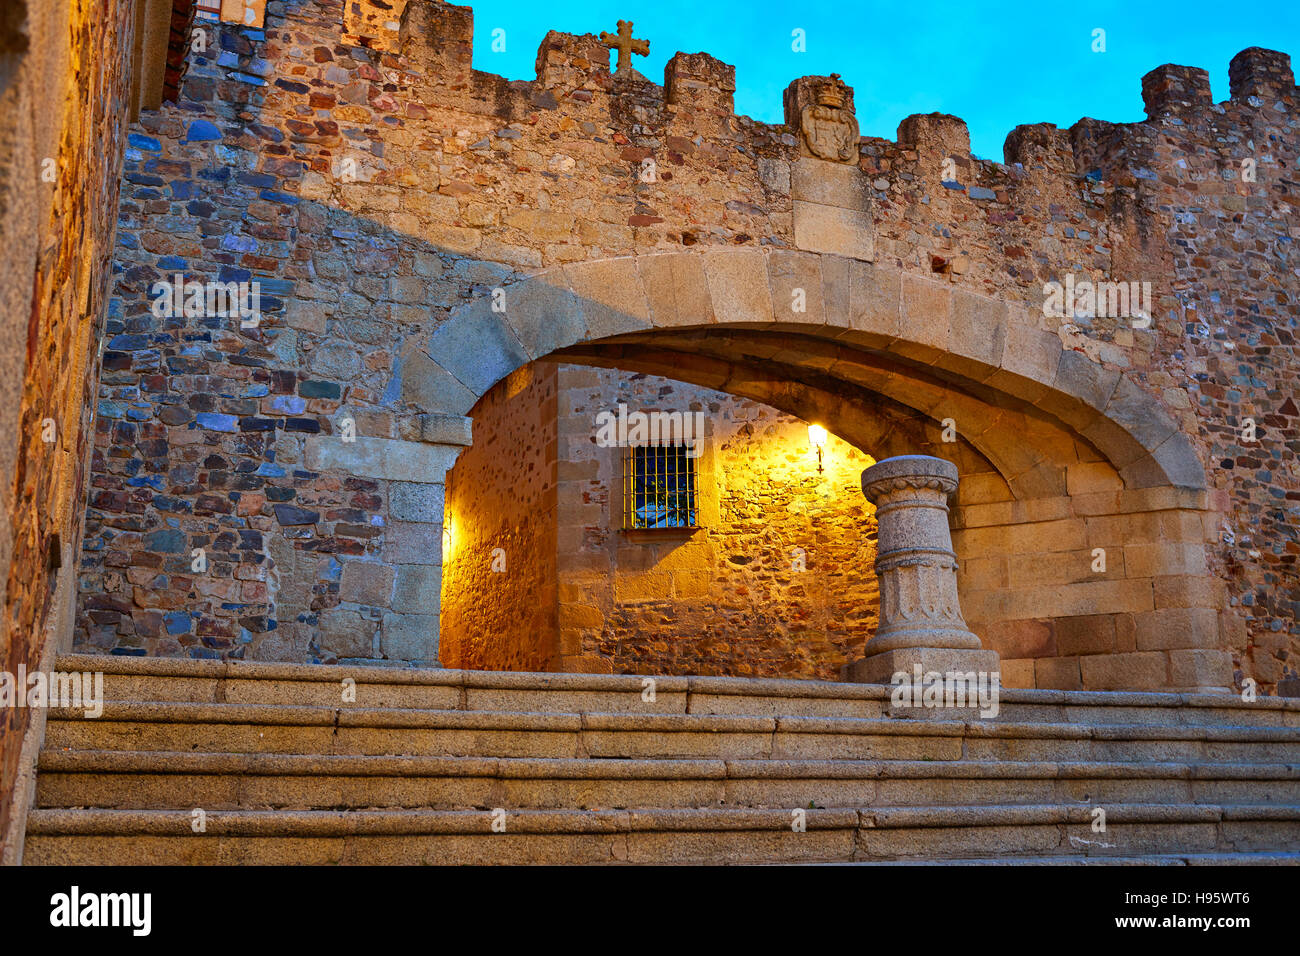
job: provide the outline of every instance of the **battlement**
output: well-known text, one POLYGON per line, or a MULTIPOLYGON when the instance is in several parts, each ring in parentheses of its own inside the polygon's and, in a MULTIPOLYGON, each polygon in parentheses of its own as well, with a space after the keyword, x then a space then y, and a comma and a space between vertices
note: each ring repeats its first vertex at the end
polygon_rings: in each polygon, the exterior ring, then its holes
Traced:
POLYGON ((678 52, 668 63, 665 70, 665 86, 667 102, 674 106, 691 106, 730 113, 734 111, 735 67, 725 63, 706 53, 689 54, 678 52))
POLYGON ((1229 71, 1231 97, 1234 102, 1254 97, 1295 97, 1296 85, 1289 56, 1283 53, 1256 47, 1252 47, 1238 53, 1230 62, 1229 71))
POLYGON ((472 65, 473 41, 473 11, 469 6, 417 1, 407 3, 401 16, 398 37, 401 52, 414 64, 425 70, 469 70, 472 65))
MULTIPOLYGON (((361 42, 396 52, 445 98, 445 105, 517 119, 536 108, 566 101, 589 102, 597 95, 632 98, 642 111, 657 106, 678 124, 690 121, 702 124, 701 132, 745 128, 766 142, 802 133, 807 110, 830 77, 808 76, 792 79, 783 96, 784 125, 766 124, 734 113, 735 67, 705 53, 676 53, 666 64, 662 86, 648 79, 635 69, 610 70, 610 46, 597 34, 548 33, 538 48, 535 80, 515 83, 473 68, 473 9, 437 0, 397 0, 380 4, 375 0, 357 0, 346 5, 352 12, 350 29, 369 23, 369 35, 358 35, 361 42), (393 44, 393 21, 361 16, 370 3, 401 19, 393 44)), ((1065 175, 1084 175, 1097 166, 1093 147, 1077 158, 1073 149, 1083 140, 1095 146, 1101 136, 1112 151, 1125 152, 1125 139, 1146 140, 1136 124, 1115 124, 1084 118, 1069 133, 1050 124, 1028 124, 1012 130, 1003 146, 1005 163, 1065 175)), ((1168 64, 1150 70, 1140 82, 1148 123, 1174 119, 1186 125, 1215 108, 1206 69, 1168 64)), ((1296 100, 1295 81, 1288 54, 1255 47, 1237 53, 1230 64, 1231 98, 1227 105, 1237 109, 1269 109, 1280 100, 1296 100)), ((970 159, 970 136, 962 119, 942 114, 906 116, 897 129, 895 147, 914 152, 922 162, 940 157, 970 159)), ((853 88, 837 80, 841 87, 835 108, 856 126, 853 88)), ((851 162, 847 148, 835 158, 851 162)), ((856 134, 859 146, 874 141, 856 134)))
POLYGON ((1212 104, 1208 70, 1167 64, 1156 68, 1142 78, 1142 95, 1148 117, 1153 120, 1166 115, 1186 115, 1208 109, 1212 104))

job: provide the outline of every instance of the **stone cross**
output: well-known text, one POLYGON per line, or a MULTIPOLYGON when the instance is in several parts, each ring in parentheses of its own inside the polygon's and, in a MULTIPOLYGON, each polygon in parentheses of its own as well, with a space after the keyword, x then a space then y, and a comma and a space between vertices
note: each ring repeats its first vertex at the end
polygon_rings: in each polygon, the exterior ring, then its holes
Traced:
POLYGON ((649 40, 633 39, 632 35, 633 25, 632 21, 618 20, 617 25, 617 34, 611 34, 605 31, 601 32, 600 39, 603 44, 618 51, 618 56, 616 64, 616 72, 621 72, 627 69, 631 69, 631 53, 648 57, 649 49, 649 40))

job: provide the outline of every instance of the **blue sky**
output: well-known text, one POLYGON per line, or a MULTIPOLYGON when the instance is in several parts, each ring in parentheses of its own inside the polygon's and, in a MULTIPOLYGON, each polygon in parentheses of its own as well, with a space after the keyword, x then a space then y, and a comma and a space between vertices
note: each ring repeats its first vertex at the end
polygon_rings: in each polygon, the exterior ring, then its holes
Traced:
POLYGON ((517 79, 533 79, 538 45, 549 28, 570 33, 614 32, 618 18, 634 20, 636 36, 651 40, 650 57, 634 57, 636 69, 662 83, 664 63, 676 52, 707 52, 737 67, 736 111, 769 122, 782 122, 782 91, 795 76, 839 72, 853 88, 862 134, 894 138, 899 122, 909 114, 937 111, 955 114, 967 122, 976 156, 1002 161, 1002 142, 1014 125, 1049 121, 1065 128, 1084 116, 1119 122, 1143 120, 1140 76, 1169 61, 1208 69, 1215 101, 1228 99, 1228 63, 1235 53, 1251 45, 1283 50, 1300 62, 1300 0, 1141 2, 1097 2, 1054 7, 1047 3, 858 2, 854 0, 751 0, 747 2, 559 0, 543 3, 514 0, 469 0, 475 12, 475 67, 517 79), (792 52, 792 30, 805 30, 807 52, 792 52), (1093 30, 1105 29, 1106 53, 1093 53, 1093 30), (505 52, 491 51, 495 28, 505 29, 505 52))

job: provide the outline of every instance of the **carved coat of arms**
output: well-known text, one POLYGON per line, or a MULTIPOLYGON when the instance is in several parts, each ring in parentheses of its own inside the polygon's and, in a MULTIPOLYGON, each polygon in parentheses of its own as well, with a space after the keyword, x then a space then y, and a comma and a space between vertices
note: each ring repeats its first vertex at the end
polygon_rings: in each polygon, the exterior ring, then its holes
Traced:
POLYGON ((807 148, 815 156, 826 160, 856 163, 858 156, 859 127, 854 113, 844 107, 846 99, 845 86, 836 74, 832 74, 829 82, 825 83, 817 90, 815 102, 804 107, 801 113, 801 126, 807 148))

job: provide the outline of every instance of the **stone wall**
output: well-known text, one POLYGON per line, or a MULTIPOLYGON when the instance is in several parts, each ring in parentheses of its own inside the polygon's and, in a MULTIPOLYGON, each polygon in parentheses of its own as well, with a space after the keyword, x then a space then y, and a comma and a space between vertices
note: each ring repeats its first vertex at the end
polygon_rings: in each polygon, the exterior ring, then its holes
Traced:
MULTIPOLYGON (((0 483, 0 579, 4 588, 4 622, 0 640, 0 669, 9 674, 51 665, 53 653, 69 648, 75 597, 73 566, 81 531, 95 371, 95 337, 106 307, 126 120, 130 105, 135 20, 126 0, 94 4, 72 0, 11 0, 0 15, 0 247, 6 255, 0 285, 0 464, 7 481, 0 483)), ((43 723, 43 712, 5 706, 0 716, 0 858, 9 863, 19 857, 23 819, 43 723)))
POLYGON ((1237 680, 1246 675, 1292 696, 1300 695, 1300 569, 1300 412, 1296 397, 1300 278, 1300 141, 1294 76, 1287 55, 1253 47, 1235 56, 1230 66, 1230 101, 1214 104, 1203 68, 1163 66, 1142 80, 1149 121, 1134 128, 1084 120, 1071 132, 1079 160, 1132 195, 1130 256, 1154 274, 1170 274, 1180 325, 1170 328, 1170 362, 1151 362, 1146 383, 1160 393, 1203 447, 1220 517, 1211 531, 1213 568, 1227 584, 1227 639, 1237 665, 1237 680), (1158 223, 1163 232, 1158 253, 1139 231, 1143 222, 1158 223), (1242 438, 1253 421, 1253 441, 1242 438))
POLYGON ((839 679, 840 667, 858 657, 877 623, 879 595, 874 574, 875 520, 859 486, 859 475, 874 459, 830 435, 819 474, 806 423, 760 403, 658 377, 562 365, 560 379, 559 590, 559 670, 654 674, 701 674, 839 679), (699 530, 621 531, 623 447, 599 447, 594 440, 596 414, 616 410, 621 402, 631 411, 704 413, 704 451, 698 460, 699 530))
MULTIPOLYGON (((143 113, 126 153, 119 253, 122 264, 104 347, 92 485, 81 562, 82 609, 76 641, 83 649, 123 653, 323 661, 356 659, 436 662, 443 474, 468 439, 468 421, 394 410, 384 393, 402 324, 427 320, 426 286, 449 270, 458 282, 494 278, 501 269, 448 257, 373 223, 301 198, 302 155, 338 139, 336 124, 296 120, 300 84, 286 65, 271 88, 268 53, 325 65, 334 58, 327 48, 271 47, 262 31, 210 23, 209 55, 192 57, 179 106, 143 113), (255 321, 204 312, 157 316, 155 285, 177 277, 186 283, 258 283, 261 312, 255 321), (392 295, 408 304, 376 310, 370 301, 392 295), (268 87, 286 98, 264 105, 268 87)), ((338 28, 340 5, 299 5, 321 16, 314 29, 323 39, 338 28)), ((350 76, 367 76, 370 68, 353 63, 350 76)))
MULTIPOLYGON (((469 406, 501 377, 499 326, 447 321, 454 309, 486 303, 498 288, 519 297, 524 276, 552 266, 687 249, 804 249, 853 257, 927 281, 904 286, 925 298, 938 287, 996 297, 1065 354, 1057 382, 1087 371, 1112 387, 1088 399, 1121 415, 1154 406, 1188 439, 1212 477, 1210 494, 1116 486, 1116 468, 1086 442, 1031 436, 1062 451, 1059 483, 1001 497, 1024 476, 1013 466, 964 487, 954 542, 969 568, 970 622, 987 621, 1019 681, 1046 686, 1207 686, 1226 683, 1214 647, 1229 647, 1238 673, 1273 691, 1295 676, 1296 567, 1293 384, 1297 145, 1294 80, 1284 55, 1251 49, 1234 59, 1232 100, 1210 104, 1200 71, 1165 66, 1142 83, 1150 119, 1142 123, 1021 126, 1008 137, 1005 164, 972 159, 963 122, 937 113, 905 119, 895 141, 862 137, 854 163, 813 157, 799 126, 821 78, 792 83, 784 126, 733 115, 734 70, 703 53, 673 56, 661 87, 635 74, 615 78, 596 35, 548 34, 539 48, 537 81, 512 82, 473 69, 469 8, 412 0, 399 14, 387 4, 341 2, 289 0, 268 10, 265 32, 220 27, 212 56, 191 61, 178 106, 143 116, 127 169, 115 310, 109 329, 94 482, 83 561, 82 645, 107 651, 321 657, 321 616, 333 600, 329 554, 367 555, 407 533, 379 506, 358 516, 375 536, 351 539, 324 516, 351 506, 337 489, 356 474, 357 456, 307 457, 311 440, 339 450, 339 416, 345 408, 375 458, 427 454, 450 463, 460 445, 431 439, 420 416, 469 406), (206 317, 159 322, 149 313, 149 284, 179 270, 196 277, 261 280, 266 314, 251 331, 206 317), (1153 283, 1152 323, 1044 315, 1044 283, 1070 275, 1153 283), (202 594, 175 557, 231 534, 212 575, 223 580, 266 584, 232 600, 202 594), (178 647, 137 632, 137 585, 169 607, 196 610, 178 647), (284 526, 270 505, 277 494, 287 505, 303 495, 323 520, 284 526), (1075 581, 1096 547, 1109 548, 1108 580, 1075 581), (1012 557, 1059 554, 1046 579, 1012 557), (463 380, 446 375, 437 358, 464 355, 463 380), (1245 416, 1263 428, 1253 446, 1239 442, 1245 416), (1122 371, 1138 394, 1113 395, 1122 371), (1255 161, 1253 181, 1242 179, 1243 159, 1255 161), (1195 645, 1177 641, 1195 622, 1195 645)), ((542 285, 547 322, 518 332, 538 351, 561 339, 576 291, 542 285)), ((940 313, 949 324, 916 333, 967 347, 982 335, 960 311, 940 313)), ((1019 427, 1013 415, 995 426, 958 419, 958 431, 1019 427)), ((1039 340, 994 344, 1031 356, 1039 340)))
POLYGON ((557 564, 561 559, 556 550, 558 368, 554 363, 541 362, 519 370, 486 395, 474 409, 474 444, 459 459, 447 477, 446 521, 449 533, 444 541, 441 618, 441 661, 444 666, 492 670, 543 671, 557 669, 557 564))
POLYGON ((875 521, 857 480, 873 459, 831 435, 820 474, 805 422, 756 402, 657 376, 540 362, 515 372, 473 408, 475 440, 446 478, 449 539, 444 541, 441 659, 444 666, 488 669, 651 674, 701 674, 838 679, 840 667, 859 656, 877 621, 879 596, 873 572, 875 521), (631 412, 703 413, 704 449, 697 461, 698 526, 695 530, 622 530, 623 447, 598 445, 596 416, 603 411, 617 413, 620 402, 631 412))

